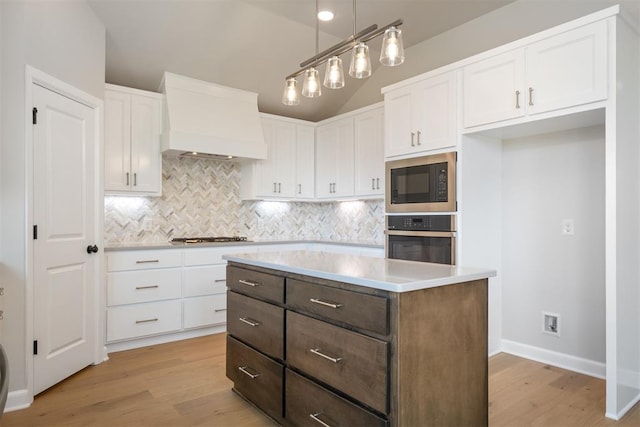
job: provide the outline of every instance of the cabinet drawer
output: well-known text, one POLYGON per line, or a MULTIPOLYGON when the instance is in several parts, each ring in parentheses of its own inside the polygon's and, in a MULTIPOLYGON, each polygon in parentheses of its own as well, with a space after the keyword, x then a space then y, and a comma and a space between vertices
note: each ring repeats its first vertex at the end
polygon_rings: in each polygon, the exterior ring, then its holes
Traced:
POLYGON ((147 250, 119 252, 107 252, 107 271, 120 271, 165 268, 170 267, 180 267, 182 264, 182 250, 147 250))
POLYGON ((273 305, 232 292, 227 292, 227 332, 232 335, 249 344, 268 355, 282 360, 284 356, 284 309, 273 305))
POLYGON ((181 330, 181 321, 182 313, 180 300, 172 300, 145 304, 141 304, 110 308, 107 311, 107 341, 115 341, 181 330))
POLYGON ((227 266, 227 285, 231 290, 254 297, 278 303, 284 303, 284 277, 274 275, 236 267, 227 266))
POLYGON ((316 426, 321 425, 317 420, 331 426, 342 426, 347 427, 354 426, 383 427, 388 425, 387 421, 331 392, 306 378, 287 369, 285 373, 285 417, 288 422, 296 426, 316 426))
POLYGON ((229 379, 234 382, 234 388, 266 413, 275 419, 281 419, 283 414, 283 373, 284 369, 282 365, 228 336, 227 340, 226 365, 226 374, 229 379))
POLYGON ((226 293, 226 265, 217 265, 215 266, 184 268, 184 290, 183 297, 189 297, 226 293))
POLYGON ((286 352, 289 365, 312 376, 337 389, 351 396, 355 399, 383 413, 387 414, 387 382, 388 346, 386 342, 363 335, 287 310, 286 333, 286 352))
POLYGON ((165 270, 154 270, 115 272, 107 274, 107 302, 108 306, 165 300, 179 298, 181 297, 181 271, 178 269, 167 269, 165 270))
POLYGON ((193 328, 225 323, 226 321, 226 294, 219 294, 217 295, 205 296, 186 299, 183 302, 183 315, 184 329, 193 328))
POLYGON ((355 327, 385 335, 388 333, 388 303, 386 298, 318 285, 292 279, 288 279, 286 286, 286 298, 287 304, 296 309, 316 314, 325 318, 346 323, 355 327))

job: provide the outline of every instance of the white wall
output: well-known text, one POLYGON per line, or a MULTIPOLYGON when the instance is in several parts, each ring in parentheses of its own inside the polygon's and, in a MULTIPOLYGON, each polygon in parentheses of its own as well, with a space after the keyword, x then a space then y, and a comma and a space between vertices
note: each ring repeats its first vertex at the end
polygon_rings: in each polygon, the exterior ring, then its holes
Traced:
POLYGON ((503 308, 503 338, 512 341, 601 363, 605 363, 605 186, 604 127, 598 126, 506 141, 503 142, 502 211, 503 260, 502 264, 503 308), (542 333, 542 311, 560 314, 560 337, 542 333), (562 235, 562 219, 573 219, 575 226, 575 235, 562 235))
POLYGON ((1 168, 0 176, 2 205, 0 214, 1 224, 0 245, 3 256, 0 268, 0 281, 6 288, 4 331, 3 343, 7 349, 11 368, 10 391, 24 390, 27 386, 25 359, 28 346, 25 340, 25 322, 26 240, 28 236, 25 207, 26 200, 25 153, 25 66, 30 65, 99 98, 103 99, 105 74, 105 28, 85 2, 72 0, 51 2, 28 1, 2 1, 1 27, 2 61, 2 143, 0 152, 1 168))
POLYGON ((519 0, 407 49, 405 63, 397 67, 387 67, 379 66, 356 93, 344 104, 338 113, 345 113, 383 100, 380 90, 389 85, 505 44, 616 4, 628 5, 636 20, 640 18, 638 14, 638 0, 519 0))

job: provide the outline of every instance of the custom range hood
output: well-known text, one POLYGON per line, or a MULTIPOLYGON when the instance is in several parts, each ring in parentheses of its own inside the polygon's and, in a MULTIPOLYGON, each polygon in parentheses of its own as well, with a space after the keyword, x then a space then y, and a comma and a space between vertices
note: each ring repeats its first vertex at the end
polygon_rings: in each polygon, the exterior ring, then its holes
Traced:
POLYGON ((257 105, 257 94, 171 73, 165 72, 159 89, 164 95, 164 119, 162 137, 162 151, 176 155, 214 158, 221 159, 243 158, 248 159, 266 159, 267 151, 257 105))

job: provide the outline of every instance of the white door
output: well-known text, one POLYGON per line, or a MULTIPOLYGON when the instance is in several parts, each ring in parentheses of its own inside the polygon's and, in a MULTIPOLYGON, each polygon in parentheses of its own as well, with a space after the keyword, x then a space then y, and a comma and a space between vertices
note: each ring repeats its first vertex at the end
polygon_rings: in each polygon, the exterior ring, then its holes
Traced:
POLYGON ((95 181, 94 158, 96 147, 94 109, 34 84, 33 89, 33 105, 37 110, 37 123, 33 125, 34 191, 33 209, 34 229, 37 225, 37 237, 33 240, 34 308, 34 339, 37 343, 37 353, 34 357, 34 395, 87 366, 93 362, 96 314, 93 305, 97 285, 96 274, 97 254, 88 254, 88 247, 95 243, 95 181))

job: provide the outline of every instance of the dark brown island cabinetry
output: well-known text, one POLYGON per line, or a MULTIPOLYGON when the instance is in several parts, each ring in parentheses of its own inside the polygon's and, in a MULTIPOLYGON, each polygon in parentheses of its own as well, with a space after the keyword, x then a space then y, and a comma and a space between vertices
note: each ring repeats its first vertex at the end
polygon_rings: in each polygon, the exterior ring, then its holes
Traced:
POLYGON ((396 292, 233 262, 227 265, 228 302, 227 375, 234 383, 234 390, 280 424, 288 426, 488 426, 487 301, 487 279, 477 280, 404 292, 396 292))

